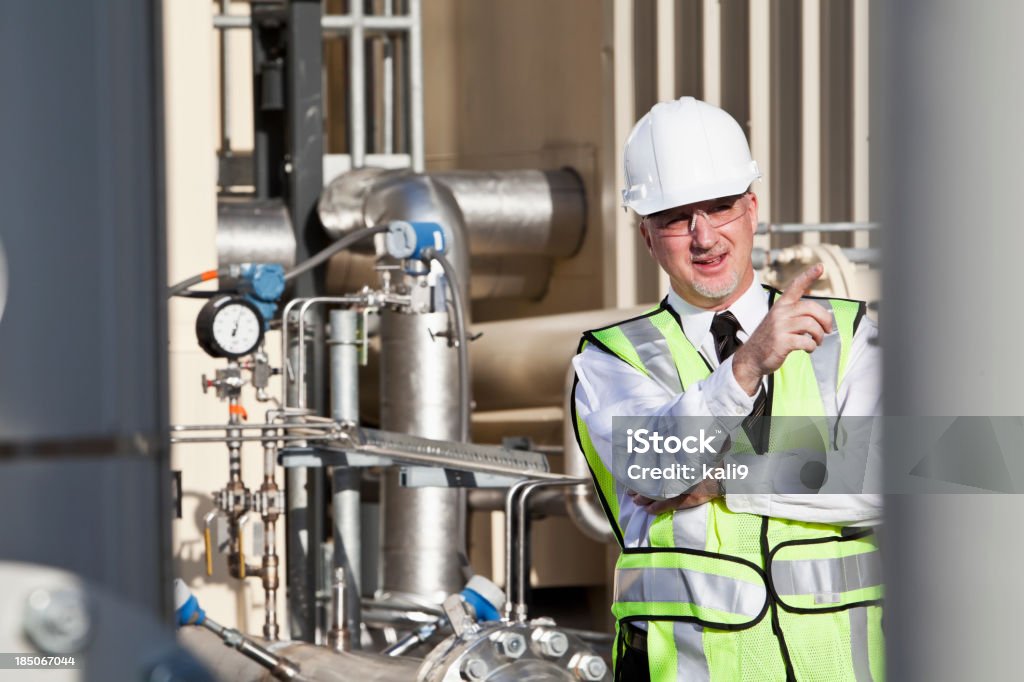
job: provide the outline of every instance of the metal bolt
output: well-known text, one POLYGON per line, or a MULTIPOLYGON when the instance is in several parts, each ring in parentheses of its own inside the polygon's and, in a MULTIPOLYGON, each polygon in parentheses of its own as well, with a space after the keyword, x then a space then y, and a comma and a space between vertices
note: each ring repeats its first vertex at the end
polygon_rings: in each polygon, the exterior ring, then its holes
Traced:
POLYGON ((518 659, 525 653, 526 647, 526 640, 521 634, 514 632, 504 632, 495 640, 495 645, 500 655, 510 659, 518 659))
POLYGON ((548 631, 539 636, 538 643, 544 656, 554 658, 559 658, 567 652, 569 647, 569 641, 565 634, 557 631, 548 631))
POLYGON ((472 658, 464 661, 460 669, 460 675, 462 679, 471 682, 479 682, 485 679, 489 672, 488 666, 482 659, 472 658))
POLYGON ((50 590, 41 588, 32 592, 29 596, 24 617, 24 625, 25 633, 35 646, 43 652, 50 654, 70 654, 81 650, 87 642, 91 629, 90 616, 84 595, 77 589, 68 589, 50 590))
POLYGON ((574 672, 577 678, 586 682, 598 682, 603 679, 607 672, 607 667, 603 659, 598 656, 592 655, 585 655, 580 658, 575 667, 574 672))

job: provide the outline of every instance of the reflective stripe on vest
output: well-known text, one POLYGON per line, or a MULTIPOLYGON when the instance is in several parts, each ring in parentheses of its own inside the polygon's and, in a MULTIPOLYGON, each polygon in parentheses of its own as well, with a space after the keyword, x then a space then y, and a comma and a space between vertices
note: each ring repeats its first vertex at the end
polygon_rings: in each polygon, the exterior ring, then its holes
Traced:
POLYGON ((743 560, 695 552, 650 550, 645 552, 627 552, 622 554, 616 566, 613 611, 617 619, 685 618, 724 629, 748 627, 761 619, 768 607, 768 594, 763 572, 757 567, 743 560))

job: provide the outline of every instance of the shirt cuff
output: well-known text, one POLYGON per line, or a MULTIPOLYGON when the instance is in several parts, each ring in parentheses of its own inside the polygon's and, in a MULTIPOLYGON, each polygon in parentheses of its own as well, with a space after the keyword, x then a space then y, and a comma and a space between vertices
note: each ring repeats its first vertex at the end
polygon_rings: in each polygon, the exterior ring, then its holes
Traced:
POLYGON ((743 388, 737 382, 732 369, 732 357, 728 357, 702 384, 702 389, 711 415, 718 417, 727 417, 746 416, 752 411, 756 396, 749 396, 743 388))
POLYGON ((765 516, 771 516, 771 496, 767 494, 729 494, 727 486, 726 488, 725 502, 727 507, 731 512, 738 513, 747 513, 765 516))

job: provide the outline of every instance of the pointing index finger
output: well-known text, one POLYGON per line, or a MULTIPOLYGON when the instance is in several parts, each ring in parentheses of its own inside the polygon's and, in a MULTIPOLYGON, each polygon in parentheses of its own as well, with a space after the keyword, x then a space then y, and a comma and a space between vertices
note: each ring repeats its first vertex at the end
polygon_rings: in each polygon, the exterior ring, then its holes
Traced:
POLYGON ((818 263, 805 271, 795 278, 779 298, 779 302, 790 303, 795 303, 809 290, 813 283, 821 277, 824 271, 824 267, 822 263, 818 263))

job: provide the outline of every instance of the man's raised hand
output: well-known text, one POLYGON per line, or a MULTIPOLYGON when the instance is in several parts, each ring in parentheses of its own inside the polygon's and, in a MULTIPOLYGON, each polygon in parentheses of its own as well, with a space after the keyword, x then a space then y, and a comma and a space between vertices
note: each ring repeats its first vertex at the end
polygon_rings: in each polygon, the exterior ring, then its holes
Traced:
POLYGON ((772 373, 782 365, 789 353, 798 350, 813 352, 821 342, 824 336, 832 331, 832 317, 826 309, 814 302, 801 300, 813 284, 824 272, 824 264, 818 263, 799 275, 775 301, 766 317, 734 355, 732 369, 737 382, 752 397, 759 389, 762 377, 772 373))

